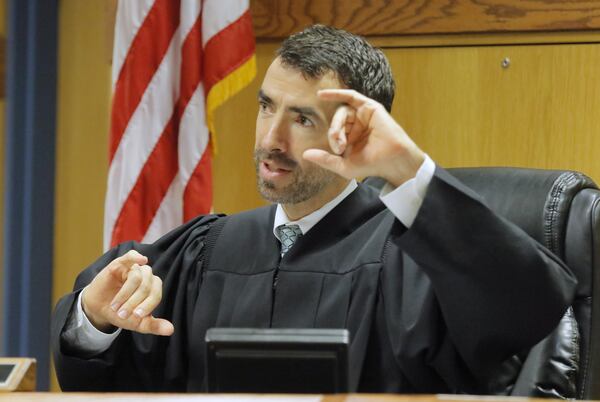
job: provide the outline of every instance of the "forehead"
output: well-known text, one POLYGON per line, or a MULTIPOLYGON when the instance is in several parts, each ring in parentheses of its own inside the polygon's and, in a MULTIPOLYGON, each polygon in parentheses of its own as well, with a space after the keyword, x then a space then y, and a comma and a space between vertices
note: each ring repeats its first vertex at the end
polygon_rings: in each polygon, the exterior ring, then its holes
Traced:
POLYGON ((316 78, 306 77, 298 70, 292 67, 283 65, 277 57, 271 64, 266 73, 261 87, 262 91, 276 102, 295 103, 308 103, 327 104, 317 99, 317 90, 331 88, 329 89, 343 88, 343 86, 335 73, 331 71, 326 72, 323 76, 316 78))

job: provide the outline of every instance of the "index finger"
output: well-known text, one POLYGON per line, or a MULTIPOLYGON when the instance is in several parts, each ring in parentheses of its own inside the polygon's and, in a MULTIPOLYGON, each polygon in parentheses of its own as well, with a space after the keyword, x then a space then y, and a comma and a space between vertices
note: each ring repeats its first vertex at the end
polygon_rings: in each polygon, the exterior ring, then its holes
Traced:
POLYGON ((345 103, 354 108, 357 109, 367 103, 372 101, 371 99, 365 96, 354 90, 350 89, 324 89, 317 92, 317 96, 321 99, 329 101, 336 101, 340 102, 345 103))

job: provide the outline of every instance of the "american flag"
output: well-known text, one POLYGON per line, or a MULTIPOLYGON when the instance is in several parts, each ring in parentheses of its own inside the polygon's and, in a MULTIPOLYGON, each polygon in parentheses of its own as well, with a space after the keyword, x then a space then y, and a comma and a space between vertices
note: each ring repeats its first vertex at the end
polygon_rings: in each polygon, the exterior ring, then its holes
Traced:
POLYGON ((250 82, 255 75, 255 46, 248 0, 120 0, 117 9, 112 77, 113 99, 111 117, 108 186, 105 204, 104 249, 128 240, 150 242, 194 216, 209 212, 212 206, 211 143, 210 133, 214 133, 213 112, 223 102, 250 82))

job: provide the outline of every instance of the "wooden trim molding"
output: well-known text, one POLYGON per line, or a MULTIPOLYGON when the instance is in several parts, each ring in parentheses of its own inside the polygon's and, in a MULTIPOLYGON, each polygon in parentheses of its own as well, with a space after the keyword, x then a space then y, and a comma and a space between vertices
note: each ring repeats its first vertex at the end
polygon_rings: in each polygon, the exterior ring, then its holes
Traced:
MULTIPOLYGON (((316 23, 332 25, 363 36, 369 36, 372 43, 380 47, 408 47, 527 43, 570 43, 597 42, 600 37, 600 1, 593 0, 415 0, 250 0, 255 36, 260 43, 277 42, 304 27, 316 23)), ((106 61, 111 65, 113 39, 117 0, 107 0, 106 5, 106 61)), ((0 58, 4 55, 5 38, 0 37, 0 58)), ((0 80, 0 95, 4 97, 4 82, 0 80)))
POLYGON ((256 37, 262 39, 284 38, 308 25, 319 23, 335 26, 365 36, 440 34, 499 32, 544 32, 600 30, 600 2, 596 0, 447 0, 251 0, 251 9, 256 37))

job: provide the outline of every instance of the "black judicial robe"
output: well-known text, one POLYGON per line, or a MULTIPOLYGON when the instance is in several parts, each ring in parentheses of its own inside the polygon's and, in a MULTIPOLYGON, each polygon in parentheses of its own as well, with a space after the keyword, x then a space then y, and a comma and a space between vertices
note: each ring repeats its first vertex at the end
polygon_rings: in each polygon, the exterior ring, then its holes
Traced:
POLYGON ((374 189, 361 185, 295 244, 284 257, 280 259, 278 242, 272 233, 275 205, 227 217, 205 216, 196 218, 150 245, 127 242, 108 252, 79 275, 72 293, 59 300, 52 323, 53 348, 58 379, 63 390, 98 390, 201 391, 205 390, 204 337, 208 327, 348 328, 350 332, 350 387, 352 391, 445 393, 450 392, 486 393, 485 384, 496 368, 508 357, 535 344, 554 328, 573 298, 576 281, 568 269, 553 255, 513 225, 493 214, 473 192, 438 167, 414 224, 407 230, 381 203, 374 189), (169 338, 123 331, 107 351, 97 356, 82 356, 59 338, 79 292, 108 262, 134 248, 148 257, 154 271, 164 282, 163 300, 154 314, 172 320, 176 332, 169 338), (220 219, 227 219, 215 244, 207 244, 209 227, 220 219))

